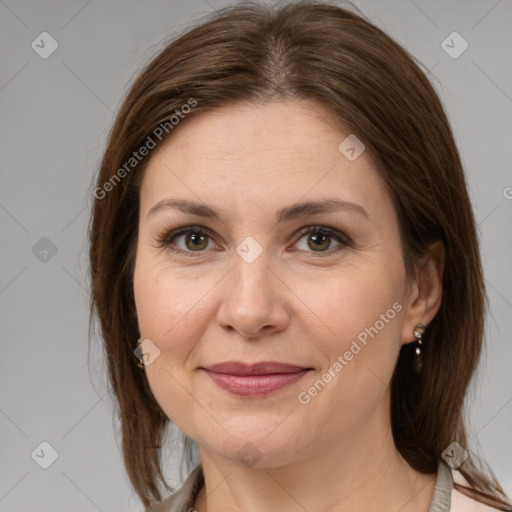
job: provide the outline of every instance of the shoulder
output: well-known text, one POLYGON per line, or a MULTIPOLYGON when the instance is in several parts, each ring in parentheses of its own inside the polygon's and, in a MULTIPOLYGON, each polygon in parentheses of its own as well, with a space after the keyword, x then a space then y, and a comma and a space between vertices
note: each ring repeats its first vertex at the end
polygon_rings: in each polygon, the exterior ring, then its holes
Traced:
POLYGON ((451 508, 451 512, 496 512, 497 510, 467 496, 454 488, 452 493, 451 508))
MULTIPOLYGON (((452 492, 450 512, 496 512, 497 509, 488 506, 476 500, 471 498, 453 487, 452 492)), ((464 485, 469 485, 466 480, 458 471, 452 470, 452 475, 454 483, 458 483, 464 485)))
POLYGON ((196 495, 202 482, 203 475, 202 470, 202 466, 198 464, 188 476, 179 489, 169 496, 151 507, 146 509, 145 512, 187 512, 193 509, 192 505, 196 495))
MULTIPOLYGON (((144 512, 187 512, 192 509, 193 501, 203 481, 202 465, 198 465, 189 475, 180 488, 171 495, 144 512)), ((447 502, 450 502, 450 507, 445 509, 451 512, 496 512, 497 509, 488 506, 466 495, 455 488, 452 483, 468 485, 466 480, 457 470, 449 470, 444 472, 452 476, 451 501, 449 493, 444 499, 446 508, 447 502)), ((443 479, 448 479, 450 477, 441 473, 443 479)), ((449 480, 439 483, 448 484, 449 480)), ((446 493, 449 488, 447 488, 441 493, 446 493)))

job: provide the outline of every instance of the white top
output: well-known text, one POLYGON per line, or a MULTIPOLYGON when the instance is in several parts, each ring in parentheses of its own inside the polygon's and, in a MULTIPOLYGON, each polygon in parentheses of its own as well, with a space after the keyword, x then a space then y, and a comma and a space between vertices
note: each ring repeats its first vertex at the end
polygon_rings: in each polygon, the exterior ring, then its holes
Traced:
MULTIPOLYGON (((443 462, 439 462, 436 483, 432 500, 428 512, 496 512, 496 509, 490 507, 470 498, 454 488, 454 482, 466 485, 468 484, 461 474, 453 470, 443 462)), ((201 465, 198 465, 189 475, 185 481, 179 489, 171 495, 152 507, 147 509, 146 512, 193 512, 193 507, 196 497, 204 483, 204 477, 201 465)))

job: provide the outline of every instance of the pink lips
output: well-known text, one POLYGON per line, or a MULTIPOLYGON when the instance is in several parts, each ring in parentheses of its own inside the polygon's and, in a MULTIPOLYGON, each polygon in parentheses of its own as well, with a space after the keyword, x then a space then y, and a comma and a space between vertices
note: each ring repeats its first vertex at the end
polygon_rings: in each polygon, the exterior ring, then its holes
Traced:
POLYGON ((305 368, 287 364, 275 362, 262 362, 254 364, 247 364, 237 361, 220 363, 204 368, 202 368, 217 385, 221 388, 237 395, 244 396, 259 396, 264 395, 285 387, 297 381, 305 375, 311 368, 305 368))

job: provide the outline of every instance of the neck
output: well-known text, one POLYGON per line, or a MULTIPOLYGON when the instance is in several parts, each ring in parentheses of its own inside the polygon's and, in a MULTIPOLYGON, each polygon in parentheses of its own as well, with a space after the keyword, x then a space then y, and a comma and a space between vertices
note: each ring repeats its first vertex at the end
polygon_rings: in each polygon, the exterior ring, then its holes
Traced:
POLYGON ((374 418, 350 432, 346 432, 339 443, 325 443, 318 449, 315 457, 308 457, 283 466, 263 468, 249 468, 234 461, 222 458, 211 452, 200 448, 205 484, 195 501, 194 508, 199 512, 268 512, 278 510, 282 512, 326 511, 333 512, 375 511, 382 512, 428 512, 435 485, 436 475, 425 475, 413 470, 401 456, 395 447, 389 422, 379 421, 377 413, 374 418))

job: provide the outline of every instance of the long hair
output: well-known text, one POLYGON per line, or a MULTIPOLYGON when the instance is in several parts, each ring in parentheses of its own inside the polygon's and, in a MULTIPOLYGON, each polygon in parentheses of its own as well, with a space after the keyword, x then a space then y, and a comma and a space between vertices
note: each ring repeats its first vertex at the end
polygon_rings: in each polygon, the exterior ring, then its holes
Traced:
POLYGON ((490 469, 483 470, 480 461, 467 445, 464 403, 470 381, 477 367, 483 343, 486 297, 474 216, 459 153, 444 109, 426 74, 406 50, 361 15, 325 2, 294 2, 279 8, 246 2, 217 11, 178 36, 145 67, 129 89, 111 129, 97 179, 89 230, 91 286, 90 327, 95 312, 98 317, 108 366, 109 380, 121 426, 123 459, 132 485, 146 507, 162 499, 161 486, 169 490, 162 472, 161 448, 169 421, 152 394, 145 373, 137 367, 134 350, 139 334, 133 288, 133 274, 138 233, 139 189, 150 154, 133 162, 134 153, 157 133, 161 144, 178 128, 167 122, 178 112, 188 112, 184 119, 239 101, 263 104, 271 100, 304 99, 327 108, 342 126, 348 126, 366 146, 393 199, 398 216, 405 266, 410 277, 431 242, 441 240, 446 250, 442 305, 424 336, 422 372, 417 376, 412 370, 412 344, 402 347, 391 382, 391 421, 395 444, 401 454, 414 469, 425 474, 435 474, 443 451, 456 440, 470 455, 458 469, 470 484, 457 489, 500 510, 512 510, 504 492, 490 469))

